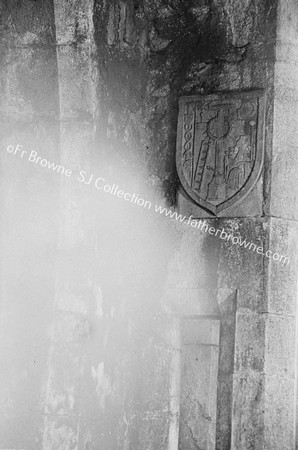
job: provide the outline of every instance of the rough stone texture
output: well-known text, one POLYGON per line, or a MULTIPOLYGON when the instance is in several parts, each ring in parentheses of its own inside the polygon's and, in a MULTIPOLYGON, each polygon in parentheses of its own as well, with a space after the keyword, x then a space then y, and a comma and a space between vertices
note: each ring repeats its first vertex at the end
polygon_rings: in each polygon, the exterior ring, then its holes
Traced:
POLYGON ((281 255, 284 255, 290 259, 282 263, 271 260, 267 260, 266 269, 270 282, 268 285, 268 301, 266 311, 273 314, 281 314, 288 316, 295 317, 296 311, 297 268, 297 223, 292 221, 274 218, 270 218, 270 225, 269 248, 277 252, 281 255))
MULTIPOLYGON (((105 379, 104 367, 100 365, 100 360, 94 359, 94 365, 85 365, 84 349, 88 349, 88 343, 93 341, 100 320, 96 316, 96 303, 93 292, 94 244, 95 233, 88 198, 81 185, 72 178, 63 177, 60 184, 61 200, 60 209, 61 213, 58 247, 59 251, 54 308, 54 321, 52 327, 52 339, 48 362, 48 375, 44 411, 45 417, 43 431, 43 448, 49 450, 59 448, 78 448, 78 438, 81 433, 80 418, 82 411, 82 374, 89 373, 94 379, 95 385, 105 379)), ((90 145, 94 132, 93 118, 95 102, 92 73, 92 62, 91 58, 92 44, 90 28, 90 12, 88 3, 81 5, 71 13, 66 3, 56 2, 54 6, 59 82, 60 117, 60 159, 62 164, 76 173, 90 166, 90 145), (72 30, 76 30, 76 39, 71 39, 72 30)), ((107 378, 104 388, 109 389, 107 378)))
POLYGON ((49 347, 48 330, 52 316, 52 302, 54 294, 55 260, 55 248, 58 228, 57 203, 59 178, 45 172, 25 159, 29 152, 22 160, 19 153, 15 155, 6 152, 7 146, 20 144, 26 152, 42 150, 50 159, 59 158, 59 128, 56 120, 59 116, 57 66, 55 46, 55 33, 53 7, 49 0, 41 4, 36 2, 19 2, 16 9, 16 2, 2 2, 0 7, 1 63, 0 73, 1 95, 0 107, 1 187, 1 312, 0 320, 1 374, 0 402, 1 406, 0 448, 41 448, 41 432, 42 426, 41 403, 46 362, 49 347))
POLYGON ((295 397, 292 392, 295 392, 295 382, 292 378, 281 376, 265 376, 266 389, 264 389, 265 397, 264 447, 266 449, 290 449, 295 448, 295 431, 295 425, 293 419, 293 411, 295 408, 295 397))
MULTIPOLYGON (((231 295, 234 288, 237 293, 237 310, 234 377, 233 388, 232 448, 293 448, 294 410, 293 398, 295 393, 293 380, 295 364, 295 318, 297 293, 296 224, 285 219, 295 219, 295 191, 296 169, 294 152, 296 131, 295 123, 297 115, 294 90, 296 81, 295 56, 286 61, 285 50, 290 48, 289 41, 296 39, 296 31, 292 23, 297 6, 290 2, 281 2, 278 11, 277 46, 277 61, 275 66, 273 50, 275 45, 274 16, 274 6, 254 21, 246 23, 246 32, 253 23, 257 28, 261 23, 262 33, 256 32, 246 40, 249 44, 244 62, 224 67, 219 77, 222 81, 221 88, 228 89, 248 87, 263 87, 267 89, 267 130, 264 179, 240 205, 225 212, 225 216, 248 217, 241 220, 231 220, 230 225, 245 238, 271 250, 289 258, 289 264, 283 264, 229 244, 220 254, 220 259, 229 267, 221 267, 219 271, 219 302, 231 295), (277 375, 280 381, 279 393, 283 391, 289 402, 283 401, 277 392, 275 410, 268 407, 268 400, 273 394, 273 388, 277 375), (259 220, 250 220, 251 216, 265 216, 259 220), (237 75, 243 66, 243 76, 237 75), (253 60, 258 52, 258 61, 253 60)), ((205 213, 196 206, 181 191, 178 201, 179 210, 187 215, 192 214, 196 217, 207 217, 205 213)), ((234 40, 241 25, 235 25, 241 18, 241 13, 232 25, 234 40)), ((218 448, 230 448, 229 443, 222 447, 222 441, 218 448)))
MULTIPOLYGON (((41 3, 26 0, 1 6, 2 66, 0 76, 3 97, 0 103, 2 130, 1 135, 1 233, 2 311, 1 344, 4 357, 4 382, 0 397, 4 417, 0 446, 6 448, 101 450, 174 450, 178 446, 189 450, 189 435, 179 432, 179 412, 183 411, 197 442, 202 438, 197 429, 198 404, 192 411, 178 396, 187 389, 181 368, 179 322, 189 317, 221 318, 218 375, 214 363, 210 399, 217 397, 217 423, 208 436, 211 449, 289 449, 293 447, 294 407, 294 348, 296 296, 295 151, 295 91, 296 5, 290 0, 279 3, 276 43, 277 1, 124 1, 45 1, 41 3), (232 243, 126 203, 76 180, 80 170, 99 176, 161 204, 175 205, 182 214, 205 218, 207 214, 191 202, 180 189, 175 169, 175 155, 178 97, 182 95, 264 87, 267 91, 265 171, 252 191, 239 206, 232 208, 221 218, 208 217, 206 224, 287 256, 292 262, 288 265, 272 261, 247 248, 232 243), (19 143, 71 168, 76 176, 62 179, 5 152, 7 145, 19 143), (13 348, 22 347, 22 355, 13 353, 13 348)), ((211 358, 200 349, 200 356, 208 369, 211 358)))
MULTIPOLYGON (((217 267, 216 256, 217 251, 216 242, 212 242, 210 237, 205 241, 203 233, 185 224, 177 227, 174 236, 174 253, 169 265, 163 301, 164 307, 169 314, 175 314, 181 316, 196 315, 218 315, 218 306, 216 302, 217 267), (213 248, 214 253, 208 252, 208 248, 213 248)), ((168 223, 169 231, 174 230, 175 224, 168 223)))
POLYGON ((297 14, 297 6, 296 2, 290 0, 286 2, 280 2, 277 30, 275 76, 274 80, 275 86, 274 126, 273 157, 271 181, 271 195, 270 212, 272 216, 290 219, 297 221, 297 203, 296 199, 297 173, 297 154, 296 150, 297 140, 297 82, 298 78, 297 59, 297 53, 296 49, 298 36, 295 18, 297 14))
POLYGON ((181 361, 181 381, 180 416, 179 441, 179 449, 190 449, 204 448, 209 449, 214 448, 216 420, 218 357, 219 349, 219 321, 210 319, 196 318, 198 319, 186 319, 181 322, 181 344, 182 348, 181 361))
MULTIPOLYGON (((270 7, 266 2, 247 2, 247 9, 243 7, 243 2, 229 2, 224 9, 217 8, 217 17, 221 19, 218 29, 221 34, 220 39, 221 45, 217 45, 220 55, 212 53, 212 38, 208 43, 203 38, 199 43, 194 57, 199 58, 209 53, 208 63, 209 70, 200 74, 200 84, 184 84, 181 92, 185 95, 196 93, 202 93, 206 94, 221 91, 240 90, 257 88, 266 89, 267 96, 266 117, 266 130, 265 171, 251 192, 239 205, 232 207, 218 215, 225 217, 247 217, 262 216, 268 190, 268 186, 271 161, 272 119, 272 79, 274 71, 274 61, 276 10, 277 5, 273 2, 270 7), (237 44, 237 40, 246 44, 241 45, 237 44), (241 28, 241 38, 237 37, 241 28), (236 11, 242 10, 241 15, 236 11), (201 52, 201 45, 205 46, 201 52), (265 190, 265 197, 262 196, 265 190)), ((178 196, 179 209, 186 214, 192 214, 198 217, 206 217, 211 216, 193 203, 180 188, 178 196)), ((215 30, 211 29, 212 35, 215 30)))
POLYGON ((246 372, 239 372, 234 375, 234 382, 236 385, 236 389, 233 393, 233 409, 232 432, 232 441, 231 448, 236 449, 251 449, 266 448, 264 445, 264 405, 265 387, 264 376, 262 373, 245 371, 246 372))
POLYGON ((291 261, 286 272, 282 267, 278 273, 273 264, 269 266, 268 281, 268 315, 266 329, 266 347, 265 368, 266 372, 265 409, 265 448, 292 448, 297 445, 297 435, 295 438, 295 419, 296 402, 295 395, 297 391, 297 360, 295 356, 297 352, 297 330, 295 335, 297 308, 297 210, 296 203, 297 161, 296 152, 292 150, 296 146, 297 124, 297 105, 296 86, 298 74, 296 63, 296 58, 291 50, 297 42, 297 29, 293 19, 297 12, 297 5, 293 0, 279 3, 277 26, 276 58, 274 82, 275 87, 274 102, 274 131, 272 153, 273 153, 271 179, 270 204, 268 211, 272 217, 270 225, 270 246, 275 245, 279 251, 286 251, 291 261))

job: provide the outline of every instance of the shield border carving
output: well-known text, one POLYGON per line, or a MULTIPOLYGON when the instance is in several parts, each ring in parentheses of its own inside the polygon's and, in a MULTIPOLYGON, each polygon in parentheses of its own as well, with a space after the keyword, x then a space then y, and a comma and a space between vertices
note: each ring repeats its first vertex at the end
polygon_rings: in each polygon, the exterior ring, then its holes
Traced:
POLYGON ((199 206, 216 216, 216 215, 229 208, 236 205, 246 197, 251 191, 257 182, 262 172, 264 160, 265 134, 265 112, 266 96, 265 91, 261 89, 246 91, 235 91, 206 95, 193 95, 180 97, 176 147, 176 165, 179 178, 183 188, 192 200, 199 206), (218 101, 238 99, 258 99, 257 131, 256 146, 256 155, 254 165, 251 174, 239 191, 229 198, 218 205, 214 205, 201 198, 199 195, 192 190, 184 176, 182 168, 181 156, 183 133, 183 123, 184 107, 187 102, 192 101, 205 101, 216 100, 218 101))

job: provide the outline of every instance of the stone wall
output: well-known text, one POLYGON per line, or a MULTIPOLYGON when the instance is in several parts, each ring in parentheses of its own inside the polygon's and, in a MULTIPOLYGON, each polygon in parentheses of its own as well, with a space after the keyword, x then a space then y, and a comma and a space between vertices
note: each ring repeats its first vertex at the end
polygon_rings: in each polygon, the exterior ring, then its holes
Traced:
POLYGON ((59 101, 54 12, 52 1, 38 2, 2 2, 0 7, 1 23, 1 67, 0 71, 1 87, 0 113, 1 117, 1 262, 1 323, 0 327, 1 369, 1 403, 0 448, 41 448, 43 385, 49 348, 48 328, 51 324, 55 281, 56 246, 58 229, 58 214, 59 178, 41 170, 27 159, 29 153, 22 155, 21 150, 15 155, 6 151, 7 145, 23 145, 22 150, 42 152, 50 159, 59 161, 59 101))
POLYGON ((295 85, 296 6, 292 1, 162 1, 136 0, 35 2, 27 0, 2 5, 1 132, 1 199, 3 211, 1 222, 1 324, 1 344, 5 377, 0 397, 5 419, 1 420, 0 448, 104 450, 125 449, 147 450, 212 448, 221 449, 292 449, 294 442, 296 267, 295 158, 296 108, 295 85), (252 191, 237 205, 215 217, 194 203, 179 184, 175 163, 179 96, 260 89, 266 91, 265 148, 264 169, 252 191), (287 267, 203 232, 128 203, 97 189, 93 182, 98 177, 160 205, 166 205, 186 216, 207 220, 207 224, 271 248, 291 259, 287 267), (72 177, 60 176, 6 150, 7 146, 19 144, 29 153, 32 149, 48 160, 58 162, 72 171, 72 177), (212 374, 203 391, 194 387, 197 372, 205 381, 207 370, 212 374), (197 320, 201 333, 183 328, 188 321, 197 320), (220 334, 214 331, 220 321, 220 334))

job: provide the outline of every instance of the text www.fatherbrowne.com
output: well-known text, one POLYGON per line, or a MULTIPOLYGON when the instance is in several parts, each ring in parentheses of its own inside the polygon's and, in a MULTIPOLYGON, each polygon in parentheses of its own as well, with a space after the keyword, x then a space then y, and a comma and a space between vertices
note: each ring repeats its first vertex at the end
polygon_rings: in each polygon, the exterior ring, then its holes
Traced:
POLYGON ((186 223, 188 225, 201 231, 203 231, 219 238, 227 242, 231 242, 232 244, 240 246, 262 255, 267 258, 272 259, 277 262, 281 262, 283 264, 288 265, 291 260, 287 257, 271 250, 265 251, 264 247, 256 244, 252 242, 248 241, 240 236, 236 236, 222 228, 216 228, 209 226, 206 220, 199 219, 199 220, 193 218, 192 214, 189 217, 180 215, 176 212, 161 206, 155 205, 155 212, 166 216, 172 219, 182 223, 186 223))
MULTIPOLYGON (((203 231, 219 238, 225 241, 252 251, 262 256, 287 265, 291 262, 289 258, 271 250, 265 250, 263 247, 252 242, 247 241, 240 236, 236 236, 222 228, 217 229, 211 226, 204 220, 197 220, 191 215, 190 217, 184 216, 155 203, 154 212, 167 217, 178 222, 185 223, 193 228, 203 231)), ((149 210, 152 210, 152 202, 143 198, 137 193, 126 192, 118 187, 116 184, 111 185, 106 183, 104 178, 97 177, 93 174, 87 175, 86 171, 82 170, 76 176, 77 181, 84 184, 95 188, 109 194, 149 210)), ((11 154, 16 155, 22 159, 26 159, 31 163, 41 166, 68 178, 75 176, 72 170, 56 163, 47 160, 38 155, 36 151, 27 152, 20 144, 17 145, 8 145, 7 152, 11 154)))

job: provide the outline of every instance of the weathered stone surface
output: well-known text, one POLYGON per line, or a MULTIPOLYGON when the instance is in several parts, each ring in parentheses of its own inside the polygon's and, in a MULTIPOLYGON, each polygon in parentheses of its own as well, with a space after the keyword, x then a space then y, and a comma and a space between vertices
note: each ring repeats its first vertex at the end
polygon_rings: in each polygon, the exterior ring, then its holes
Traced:
POLYGON ((46 432, 44 435, 42 443, 42 448, 45 450, 50 450, 54 448, 58 448, 62 450, 77 450, 77 439, 79 427, 78 419, 74 418, 66 418, 62 417, 57 420, 57 416, 53 417, 49 415, 46 419, 45 424, 45 428, 46 432))
POLYGON ((67 2, 59 2, 58 0, 54 0, 53 3, 55 11, 56 39, 57 44, 67 46, 81 44, 85 42, 92 45, 93 25, 92 15, 93 11, 93 3, 90 1, 84 1, 80 0, 71 4, 67 2))
POLYGON ((236 319, 235 351, 235 365, 234 370, 237 372, 243 372, 247 371, 249 373, 253 372, 264 373, 264 362, 265 352, 264 348, 265 332, 265 317, 255 313, 249 312, 242 313, 238 312, 236 319))
MULTIPOLYGON (((263 186, 263 181, 261 177, 257 183, 248 196, 244 198, 242 202, 236 206, 232 206, 223 212, 218 214, 218 217, 262 217, 262 204, 259 200, 262 198, 263 186)), ((210 214, 206 211, 195 205, 193 201, 190 201, 190 199, 180 188, 178 195, 178 207, 180 212, 186 215, 191 215, 191 213, 194 217, 207 218, 211 218, 210 214)))
POLYGON ((270 223, 270 235, 268 244, 268 248, 271 252, 271 258, 267 260, 267 272, 269 278, 267 292, 268 297, 266 310, 270 313, 289 315, 293 317, 296 315, 297 281, 297 227, 296 223, 285 219, 281 219, 271 218, 270 223))
POLYGON ((273 144, 273 152, 271 183, 271 202, 270 213, 276 217, 282 217, 297 220, 296 188, 298 179, 297 176, 297 154, 296 150, 297 140, 297 114, 296 110, 297 96, 297 87, 298 74, 296 58, 294 49, 297 44, 297 39, 298 35, 293 18, 297 11, 297 5, 294 1, 290 0, 286 2, 280 2, 277 29, 277 42, 276 46, 277 58, 275 66, 275 77, 274 81, 276 86, 274 114, 274 128, 275 132, 273 144))
POLYGON ((1 5, 1 14, 0 33, 2 41, 1 50, 2 69, 0 73, 2 96, 0 110, 2 116, 8 117, 13 120, 21 119, 27 122, 40 116, 48 116, 58 118, 59 102, 58 98, 57 65, 55 46, 55 31, 53 7, 51 0, 47 0, 42 4, 24 1, 19 2, 17 9, 15 4, 1 5))
POLYGON ((265 356, 265 364, 264 371, 270 376, 276 375, 279 376, 283 376, 294 379, 295 377, 295 321, 294 317, 285 316, 273 314, 265 314, 264 318, 266 321, 266 333, 265 356))
MULTIPOLYGON (((229 297, 232 293, 236 293, 237 299, 237 306, 240 310, 247 311, 264 311, 264 303, 263 282, 262 277, 264 272, 265 256, 257 253, 258 248, 265 248, 267 229, 267 220, 259 219, 252 220, 238 219, 224 220, 214 221, 214 227, 223 231, 227 234, 223 234, 224 239, 219 239, 221 247, 219 267, 218 301, 224 310, 227 303, 228 305, 229 297), (232 239, 227 239, 230 234, 235 238, 236 245, 232 239)), ((218 239, 218 237, 213 237, 213 239, 218 239)))
POLYGON ((245 370, 244 372, 239 372, 234 375, 233 392, 232 440, 231 445, 231 449, 236 450, 251 450, 260 448, 264 448, 264 411, 265 385, 264 374, 254 371, 245 370))
POLYGON ((57 49, 58 57, 60 85, 60 102, 61 120, 73 119, 84 122, 92 121, 94 116, 96 106, 95 101, 95 92, 96 86, 93 79, 94 75, 92 65, 92 56, 89 44, 79 44, 75 46, 62 46, 57 49), (90 83, 85 81, 90 78, 90 83))
POLYGON ((8 70, 1 71, 0 80, 2 88, 2 98, 0 112, 2 117, 6 117, 12 120, 22 120, 26 122, 34 120, 40 117, 46 117, 58 119, 58 111, 59 107, 58 98, 57 71, 57 65, 56 56, 51 47, 45 48, 35 47, 34 44, 23 48, 10 49, 4 58, 4 64, 8 70))
MULTIPOLYGON (((223 450, 292 448, 294 323, 296 288, 296 263, 286 268, 254 251, 199 230, 141 213, 117 200, 91 193, 90 186, 78 184, 76 178, 64 179, 10 158, 4 154, 1 182, 7 193, 2 217, 2 257, 6 258, 2 291, 4 310, 1 343, 7 365, 1 397, 1 410, 6 413, 1 448, 112 450, 165 450, 178 441, 180 367, 178 338, 174 339, 171 316, 207 315, 221 317, 221 342, 217 393, 211 382, 210 399, 218 398, 216 445, 213 423, 209 433, 195 420, 199 404, 184 411, 196 439, 181 433, 180 448, 196 448, 196 441, 223 450), (23 353, 14 363, 12 348, 23 348, 23 353), (44 399, 44 425, 41 421, 40 397, 44 399), (36 324, 29 333, 25 321, 36 324), (58 217, 60 221, 59 240, 56 247, 58 217), (60 209, 57 200, 58 182, 60 186, 60 209), (48 332, 54 306, 53 327, 48 332)), ((277 1, 177 2, 160 1, 32 2, 28 0, 1 6, 2 62, 1 80, 3 95, 1 114, 6 124, 1 139, 1 147, 18 143, 41 152, 43 156, 69 166, 76 173, 81 169, 126 181, 132 190, 149 192, 159 204, 175 204, 179 185, 174 162, 177 119, 177 100, 181 95, 208 94, 218 91, 265 88, 267 95, 265 170, 250 194, 218 220, 209 215, 207 227, 222 228, 240 238, 288 256, 294 261, 295 226, 285 219, 296 219, 295 198, 295 122, 296 5, 291 1, 280 2, 276 71, 274 76, 277 1), (268 219, 268 212, 281 219, 268 219), (289 57, 294 64, 284 64, 289 57)), ((177 201, 182 216, 208 217, 179 191, 177 201)), ((193 362, 190 379, 195 383, 198 361, 193 362)), ((188 353, 190 360, 198 350, 192 348, 188 353)), ((216 373, 216 351, 211 372, 216 373)), ((208 361, 202 348, 197 355, 208 361)), ((192 384, 186 386, 197 398, 192 384)))
POLYGON ((179 112, 177 134, 176 164, 179 178, 186 192, 199 206, 216 215, 222 213, 243 200, 255 186, 262 171, 264 155, 265 95, 261 90, 253 90, 248 92, 190 96, 186 96, 179 99, 179 112))
POLYGON ((44 4, 32 2, 22 1, 17 4, 14 2, 7 4, 1 4, 1 23, 0 27, 2 40, 9 46, 20 45, 28 45, 35 43, 46 46, 46 45, 55 43, 55 22, 53 6, 53 2, 50 0, 46 0, 42 3, 44 4))
MULTIPOLYGON (((219 373, 218 377, 217 400, 217 409, 216 432, 216 450, 227 450, 231 448, 231 439, 232 417, 233 393, 233 373, 223 374, 219 373)), ((220 364, 219 368, 221 369, 221 361, 218 363, 220 364)))
POLYGON ((181 324, 181 344, 182 348, 181 361, 181 389, 180 412, 179 445, 179 449, 214 448, 215 442, 217 382, 218 366, 219 321, 205 319, 185 319, 181 324))
POLYGON ((265 393, 264 424, 264 449, 272 450, 284 449, 284 450, 294 448, 294 421, 293 412, 295 408, 295 398, 294 394, 295 388, 295 381, 287 376, 270 375, 266 374, 265 378, 266 388, 264 389, 265 393))
MULTIPOLYGON (((253 7, 250 1, 246 3, 247 9, 241 4, 241 13, 236 16, 231 16, 232 11, 238 11, 238 2, 225 5, 225 10, 229 12, 225 19, 228 21, 227 34, 221 41, 224 46, 220 59, 222 64, 216 76, 214 65, 205 73, 201 74, 199 83, 192 87, 191 93, 206 93, 220 91, 229 91, 247 89, 258 87, 267 89, 267 113, 266 118, 267 128, 266 143, 270 149, 271 135, 267 132, 272 129, 272 80, 274 68, 274 48, 275 38, 276 4, 267 9, 263 3, 253 7), (242 30, 243 21, 242 11, 246 11, 246 20, 242 30), (247 43, 240 47, 236 44, 238 40, 247 43), (209 85, 216 80, 218 84, 214 86, 209 85), (241 37, 238 32, 241 28, 241 37), (254 8, 258 8, 258 14, 254 8)), ((261 216, 265 199, 263 193, 265 188, 265 194, 268 194, 266 167, 271 163, 270 151, 266 154, 264 180, 261 176, 257 185, 238 207, 230 207, 223 216, 232 217, 246 216, 248 217, 261 216)), ((178 194, 179 208, 185 213, 186 211, 198 217, 206 217, 206 212, 185 198, 185 194, 181 190, 178 194)), ((211 44, 202 41, 210 51, 211 44)), ((208 62, 212 64, 213 60, 211 56, 208 62)), ((198 51, 202 48, 198 44, 198 51)), ((190 92, 182 90, 185 94, 190 92)))
MULTIPOLYGON (((163 301, 168 312, 172 314, 185 315, 203 314, 218 315, 218 309, 216 301, 216 291, 217 267, 215 263, 215 255, 211 255, 207 256, 207 248, 213 246, 216 253, 216 247, 213 241, 209 247, 207 242, 204 238, 203 232, 197 229, 191 228, 190 225, 185 224, 178 227, 174 237, 178 238, 175 242, 175 252, 171 260, 169 265, 164 297, 163 301), (205 259, 202 258, 202 254, 206 255, 205 259)), ((212 238, 210 235, 210 242, 212 238)))
POLYGON ((54 266, 58 224, 57 207, 59 178, 28 161, 30 152, 42 149, 49 159, 59 155, 59 128, 56 120, 59 114, 58 97, 57 66, 55 48, 54 17, 51 2, 37 3, 25 2, 0 4, 1 66, 0 73, 1 93, 0 110, 1 190, 1 313, 1 386, 0 403, 3 412, 0 425, 0 448, 42 448, 41 397, 49 343, 47 332, 51 319, 54 284, 54 266), (19 143, 24 154, 19 151, 15 155, 7 152, 7 145, 13 145, 15 149, 19 143))

